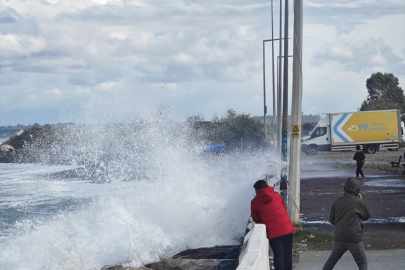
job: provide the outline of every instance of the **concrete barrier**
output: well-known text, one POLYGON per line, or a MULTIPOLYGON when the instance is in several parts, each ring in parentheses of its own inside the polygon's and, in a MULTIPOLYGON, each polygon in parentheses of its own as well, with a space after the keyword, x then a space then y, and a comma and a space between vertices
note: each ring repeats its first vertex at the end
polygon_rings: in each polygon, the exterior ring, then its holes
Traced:
POLYGON ((265 224, 255 224, 252 229, 246 234, 244 238, 244 242, 239 256, 239 264, 237 270, 270 270, 269 257, 269 243, 267 237, 265 224))

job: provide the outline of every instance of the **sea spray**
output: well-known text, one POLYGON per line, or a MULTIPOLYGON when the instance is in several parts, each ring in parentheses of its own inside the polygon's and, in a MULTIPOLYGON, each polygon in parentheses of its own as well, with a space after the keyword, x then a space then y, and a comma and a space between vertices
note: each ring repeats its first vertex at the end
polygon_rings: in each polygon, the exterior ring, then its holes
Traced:
POLYGON ((50 215, 29 216, 18 220, 9 229, 9 236, 1 242, 0 269, 99 269, 104 265, 109 265, 125 263, 132 266, 137 266, 169 256, 184 249, 222 245, 236 244, 243 235, 247 219, 250 213, 250 201, 253 195, 252 185, 259 175, 271 169, 268 165, 272 158, 271 154, 261 151, 237 151, 224 155, 209 157, 202 155, 203 145, 189 137, 188 127, 178 123, 167 116, 158 113, 127 125, 93 125, 67 126, 55 131, 55 141, 44 143, 39 141, 25 150, 35 153, 37 162, 52 164, 67 164, 81 168, 76 179, 52 179, 38 172, 30 181, 42 181, 43 188, 50 190, 58 183, 66 183, 60 191, 52 194, 54 200, 69 200, 71 207, 64 208, 59 205, 57 211, 50 211, 46 200, 42 201, 41 209, 50 215))

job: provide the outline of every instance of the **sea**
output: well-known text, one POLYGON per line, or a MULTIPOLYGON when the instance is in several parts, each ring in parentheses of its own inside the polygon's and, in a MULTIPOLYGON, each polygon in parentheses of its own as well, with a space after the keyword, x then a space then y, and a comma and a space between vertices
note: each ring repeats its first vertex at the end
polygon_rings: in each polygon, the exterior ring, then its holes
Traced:
POLYGON ((274 169, 271 165, 274 154, 261 151, 238 151, 212 156, 203 155, 205 146, 189 128, 173 120, 158 116, 128 124, 118 125, 77 125, 67 126, 53 133, 52 143, 37 142, 28 149, 36 162, 0 164, 0 269, 95 269, 100 270, 103 266, 120 264, 136 267, 171 256, 181 251, 192 248, 239 244, 243 236, 250 213, 250 201, 253 197, 253 184, 262 174, 274 169))

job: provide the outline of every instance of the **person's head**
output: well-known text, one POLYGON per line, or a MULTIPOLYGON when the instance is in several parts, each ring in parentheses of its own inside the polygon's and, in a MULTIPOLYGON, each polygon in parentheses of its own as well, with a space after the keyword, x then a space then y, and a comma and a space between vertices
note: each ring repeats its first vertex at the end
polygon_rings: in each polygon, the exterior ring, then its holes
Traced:
POLYGON ((253 188, 254 187, 256 191, 260 190, 261 188, 268 187, 268 185, 266 181, 264 180, 259 180, 254 184, 253 188))
POLYGON ((360 150, 360 145, 356 145, 356 150, 360 150))
POLYGON ((349 193, 354 195, 357 196, 360 192, 360 185, 359 181, 355 178, 353 177, 349 177, 346 181, 344 185, 344 189, 345 193, 349 193))

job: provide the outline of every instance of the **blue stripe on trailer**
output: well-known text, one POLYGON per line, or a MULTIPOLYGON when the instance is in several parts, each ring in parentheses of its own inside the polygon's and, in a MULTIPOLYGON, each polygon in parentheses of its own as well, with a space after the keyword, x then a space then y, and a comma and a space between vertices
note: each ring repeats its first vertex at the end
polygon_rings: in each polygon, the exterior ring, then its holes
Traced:
POLYGON ((343 114, 343 115, 337 122, 334 126, 333 129, 336 135, 345 142, 348 142, 348 140, 339 132, 337 128, 339 127, 339 126, 347 116, 349 114, 343 114))

